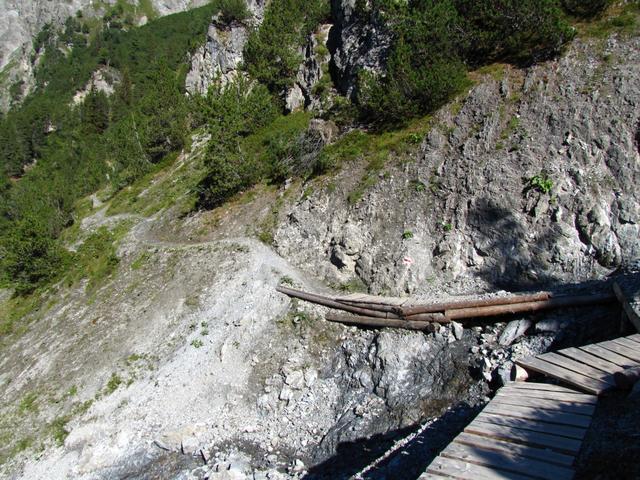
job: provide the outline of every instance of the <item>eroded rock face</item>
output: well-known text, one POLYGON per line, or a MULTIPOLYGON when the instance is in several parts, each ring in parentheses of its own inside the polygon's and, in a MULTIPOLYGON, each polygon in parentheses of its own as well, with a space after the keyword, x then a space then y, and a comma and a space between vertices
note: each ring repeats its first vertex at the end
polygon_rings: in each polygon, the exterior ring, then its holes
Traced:
POLYGON ((238 68, 243 58, 243 51, 249 36, 250 29, 259 26, 263 18, 266 0, 251 0, 246 3, 251 15, 246 21, 223 24, 218 17, 214 18, 209 28, 205 45, 198 48, 192 57, 190 70, 187 75, 185 85, 188 92, 192 93, 206 94, 209 87, 218 79, 223 85, 234 79, 238 72, 238 68))
POLYGON ((332 13, 335 25, 330 33, 329 48, 332 54, 332 73, 338 92, 352 98, 356 93, 358 72, 362 69, 376 73, 382 73, 390 45, 391 37, 384 24, 372 11, 371 2, 365 0, 360 7, 356 0, 332 0, 332 13))
POLYGON ((309 36, 306 43, 300 50, 300 55, 303 60, 297 73, 295 82, 286 95, 285 102, 286 107, 289 112, 303 108, 309 108, 319 112, 324 109, 329 101, 329 92, 320 90, 318 86, 321 81, 325 80, 324 90, 330 89, 329 70, 330 54, 328 48, 328 39, 332 24, 324 24, 309 36))
POLYGON ((441 110, 418 152, 380 172, 374 186, 367 189, 362 200, 351 206, 345 197, 356 188, 366 172, 347 166, 334 183, 339 191, 320 190, 291 207, 275 236, 279 252, 334 282, 345 282, 358 277, 376 293, 430 292, 430 284, 452 282, 461 290, 583 279, 605 274, 624 261, 640 256, 640 223, 638 219, 638 189, 640 169, 637 135, 640 95, 640 45, 637 39, 621 41, 611 38, 602 50, 592 43, 577 41, 563 58, 524 70, 507 69, 501 80, 487 77, 454 105, 441 110), (550 180, 549 190, 533 186, 541 179, 550 180))
POLYGON ((117 85, 121 82, 121 75, 119 71, 110 67, 102 66, 93 73, 91 78, 84 88, 76 92, 73 98, 73 103, 77 105, 83 102, 86 97, 91 91, 102 92, 106 94, 107 96, 113 94, 117 85))

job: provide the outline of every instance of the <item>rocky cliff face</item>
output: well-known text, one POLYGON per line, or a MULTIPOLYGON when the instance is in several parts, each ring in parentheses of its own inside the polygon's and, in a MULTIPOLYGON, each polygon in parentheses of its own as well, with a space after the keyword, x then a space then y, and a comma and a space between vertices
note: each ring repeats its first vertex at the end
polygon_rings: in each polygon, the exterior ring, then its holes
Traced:
MULTIPOLYGON (((103 15, 105 6, 116 4, 116 0, 105 0, 101 2, 96 2, 92 0, 70 0, 64 1, 32 0, 8 0, 0 2, 0 71, 4 71, 0 99, 0 110, 6 110, 9 105, 8 86, 17 81, 23 81, 25 94, 32 87, 33 67, 29 59, 32 53, 32 40, 45 24, 50 23, 56 26, 63 24, 66 19, 81 9, 87 16, 98 15, 103 15)), ((208 0, 152 0, 149 2, 157 15, 162 16, 204 5, 208 0)), ((141 9, 139 17, 141 23, 145 23, 146 19, 141 9)), ((137 3, 133 0, 129 3, 137 3)))
POLYGON ((376 184, 353 206, 345 199, 364 172, 353 166, 337 176, 338 194, 322 189, 291 208, 275 236, 279 253, 337 283, 359 278, 375 292, 427 292, 434 280, 459 282, 464 279, 479 287, 576 280, 607 273, 626 260, 640 255, 640 209, 637 184, 640 179, 640 154, 638 150, 640 61, 638 40, 618 41, 614 37, 601 46, 593 42, 577 41, 561 59, 520 71, 508 67, 479 78, 475 87, 433 118, 433 127, 418 151, 410 158, 400 158, 379 174, 376 184))
POLYGON ((377 73, 382 71, 387 53, 390 46, 390 36, 382 21, 373 12, 369 1, 361 2, 354 0, 332 0, 332 15, 336 24, 330 33, 329 48, 332 54, 331 68, 336 88, 344 95, 351 97, 355 94, 357 86, 357 75, 361 69, 377 73))
POLYGON ((242 61, 243 51, 251 28, 257 28, 262 21, 266 4, 266 0, 249 0, 246 5, 252 17, 242 22, 233 22, 229 24, 222 23, 218 17, 214 17, 208 31, 206 43, 197 49, 192 56, 190 69, 186 78, 186 88, 188 92, 192 93, 206 94, 209 87, 218 79, 223 85, 230 81, 237 75, 239 66, 242 61))

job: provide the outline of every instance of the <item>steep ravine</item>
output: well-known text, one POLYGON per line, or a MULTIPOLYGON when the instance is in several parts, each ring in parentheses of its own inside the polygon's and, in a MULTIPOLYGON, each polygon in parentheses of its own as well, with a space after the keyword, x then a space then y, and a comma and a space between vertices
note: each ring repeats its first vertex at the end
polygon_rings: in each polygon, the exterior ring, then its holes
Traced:
MULTIPOLYGON (((359 202, 349 203, 348 196, 364 174, 364 161, 345 164, 337 174, 246 198, 217 211, 184 217, 170 210, 144 220, 133 214, 110 219, 99 205, 83 223, 84 230, 129 221, 130 227, 118 250, 120 261, 116 275, 94 291, 86 283, 65 287, 30 319, 29 330, 2 345, 0 415, 5 450, 28 438, 32 442, 0 468, 6 478, 43 479, 200 478, 227 479, 345 478, 364 469, 400 438, 419 429, 414 440, 371 470, 368 478, 417 478, 420 468, 488 396, 514 357, 572 342, 585 342, 606 336, 618 328, 615 308, 560 312, 538 317, 526 336, 511 343, 502 337, 506 324, 474 325, 463 330, 445 326, 430 334, 400 331, 366 331, 323 322, 324 309, 291 301, 274 290, 282 282, 319 291, 358 279, 372 291, 430 297, 543 284, 577 283, 606 276, 620 264, 640 255, 638 116, 640 96, 640 49, 638 38, 605 40, 577 41, 561 59, 523 70, 503 66, 475 76, 475 87, 433 116, 433 127, 411 155, 391 160, 359 202), (253 239, 255 228, 276 211, 274 248, 253 239), (58 420, 70 434, 56 446, 42 429, 58 420), (534 187, 535 178, 551 180, 550 191, 534 187)), ((158 192, 159 184, 140 194, 140 203, 158 192)), ((201 146, 180 160, 193 163, 201 146)))

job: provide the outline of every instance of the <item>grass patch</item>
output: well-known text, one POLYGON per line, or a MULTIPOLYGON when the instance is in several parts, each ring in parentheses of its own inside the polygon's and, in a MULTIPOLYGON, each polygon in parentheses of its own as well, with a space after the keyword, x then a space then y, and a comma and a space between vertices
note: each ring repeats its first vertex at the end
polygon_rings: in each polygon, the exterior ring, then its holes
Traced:
POLYGON ((50 436, 54 441, 57 446, 63 446, 65 440, 69 434, 69 432, 66 427, 68 423, 71 419, 71 415, 66 415, 55 418, 47 427, 47 430, 50 436))
POLYGON ((142 252, 132 263, 131 266, 132 270, 138 270, 145 266, 149 260, 152 256, 151 252, 148 251, 144 251, 146 252, 142 252))
POLYGON ((73 263, 65 277, 65 282, 69 287, 84 278, 88 278, 87 291, 95 291, 108 278, 116 271, 119 264, 119 259, 116 253, 118 243, 131 227, 131 222, 123 222, 111 231, 105 227, 101 227, 86 239, 73 257, 73 263))
POLYGON ((26 317, 32 314, 39 312, 42 307, 42 294, 39 290, 27 295, 10 298, 0 303, 0 337, 6 336, 13 333, 20 333, 25 330, 27 326, 26 317))
POLYGON ((38 407, 37 402, 38 398, 38 394, 34 392, 30 392, 23 397, 19 404, 18 410, 21 414, 32 413, 38 413, 38 407))
POLYGON ((640 30, 640 3, 636 1, 632 1, 622 5, 612 5, 605 13, 595 20, 584 22, 576 23, 576 27, 580 35, 587 37, 598 38, 605 38, 613 34, 618 34, 626 36, 637 36, 640 30))
POLYGON ((105 387, 105 394, 108 395, 112 393, 119 388, 123 381, 121 377, 117 374, 113 372, 105 387))

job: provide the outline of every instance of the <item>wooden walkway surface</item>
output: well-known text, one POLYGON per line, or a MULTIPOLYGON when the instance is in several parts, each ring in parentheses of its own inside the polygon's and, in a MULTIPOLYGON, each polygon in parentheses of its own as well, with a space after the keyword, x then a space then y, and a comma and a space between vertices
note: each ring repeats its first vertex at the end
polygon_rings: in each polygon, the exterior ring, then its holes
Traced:
POLYGON ((554 353, 547 353, 528 358, 517 360, 516 363, 525 369, 546 375, 591 394, 599 395, 615 387, 613 374, 626 368, 640 366, 640 333, 630 336, 580 347, 560 350, 554 353))
POLYGON ((418 480, 449 478, 476 480, 489 479, 516 479, 571 480, 574 474, 573 463, 579 451, 597 403, 597 397, 559 386, 539 383, 512 382, 499 390, 494 398, 464 431, 453 440, 427 468, 418 480))

